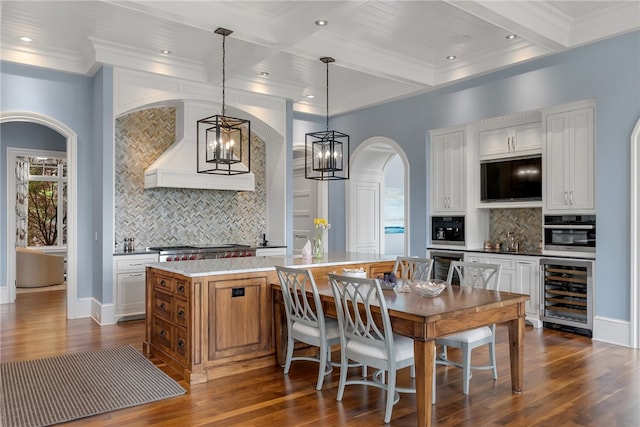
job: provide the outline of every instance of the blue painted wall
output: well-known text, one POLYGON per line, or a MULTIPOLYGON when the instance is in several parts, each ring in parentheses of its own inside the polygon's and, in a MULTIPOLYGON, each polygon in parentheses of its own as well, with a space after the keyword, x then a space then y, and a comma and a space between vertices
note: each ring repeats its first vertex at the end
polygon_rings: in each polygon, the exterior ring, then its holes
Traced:
MULTIPOLYGON (((411 255, 424 255, 427 241, 428 204, 428 166, 429 131, 502 115, 589 99, 596 99, 596 193, 598 232, 595 315, 625 320, 630 318, 629 295, 629 247, 630 135, 640 115, 640 31, 629 34, 527 63, 418 96, 357 111, 332 118, 331 128, 351 135, 352 152, 362 141, 374 136, 388 137, 402 146, 410 162, 411 202, 410 215, 411 255)), ((345 249, 344 204, 344 183, 331 183, 330 194, 331 250, 345 249)))
MULTIPOLYGON (((92 222, 93 202, 94 163, 93 107, 92 78, 3 62, 0 65, 0 111, 25 111, 37 113, 54 119, 72 129, 78 136, 78 262, 79 269, 77 294, 79 298, 94 296, 92 292, 93 270, 92 222)), ((6 161, 0 163, 0 176, 6 176, 6 161)), ((6 234, 3 235, 0 247, 6 247, 6 234)), ((6 196, 0 202, 6 212, 6 196)), ((4 221, 1 227, 6 228, 4 221)), ((2 258, 6 263, 6 255, 2 258)))

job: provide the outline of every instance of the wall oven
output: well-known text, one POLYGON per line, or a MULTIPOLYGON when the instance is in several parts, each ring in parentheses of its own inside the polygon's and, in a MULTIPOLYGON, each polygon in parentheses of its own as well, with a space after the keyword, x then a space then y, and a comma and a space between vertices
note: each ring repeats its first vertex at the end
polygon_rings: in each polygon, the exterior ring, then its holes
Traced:
MULTIPOLYGON (((450 263, 453 261, 464 261, 464 252, 451 251, 435 250, 429 250, 429 256, 433 261, 432 274, 432 278, 437 279, 446 280, 448 274, 450 263)), ((456 282, 451 284, 457 284, 456 282)))
POLYGON ((541 274, 541 319, 545 327, 567 330, 592 337, 593 279, 593 261, 573 259, 549 258, 542 258, 540 262, 541 274))
POLYGON ((545 215, 543 228, 544 246, 545 250, 585 252, 595 252, 596 244, 596 219, 595 215, 545 215))

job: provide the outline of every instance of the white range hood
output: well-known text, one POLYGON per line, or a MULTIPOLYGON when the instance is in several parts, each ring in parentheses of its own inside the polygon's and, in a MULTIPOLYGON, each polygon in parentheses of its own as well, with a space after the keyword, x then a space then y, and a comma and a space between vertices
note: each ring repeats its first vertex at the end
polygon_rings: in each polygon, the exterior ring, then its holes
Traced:
POLYGON ((197 120, 214 115, 215 111, 210 104, 187 101, 176 106, 176 141, 154 162, 145 171, 145 189, 156 188, 177 188, 243 191, 255 191, 255 177, 252 172, 236 175, 197 174, 197 151, 196 134, 197 120))

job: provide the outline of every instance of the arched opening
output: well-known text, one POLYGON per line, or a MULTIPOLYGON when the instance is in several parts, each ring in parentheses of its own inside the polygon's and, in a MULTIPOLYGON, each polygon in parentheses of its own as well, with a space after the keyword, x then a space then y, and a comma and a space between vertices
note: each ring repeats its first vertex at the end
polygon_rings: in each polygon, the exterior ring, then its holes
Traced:
MULTIPOLYGON (((66 140, 67 182, 67 318, 71 319, 75 318, 75 302, 77 298, 77 134, 71 129, 62 123, 50 117, 30 112, 17 111, 2 113, 0 123, 5 123, 18 121, 38 124, 48 127, 63 136, 66 140)), ((6 274, 7 286, 7 294, 5 303, 14 303, 16 296, 16 258, 15 254, 16 236, 11 230, 15 230, 15 209, 11 208, 16 201, 7 199, 7 216, 6 221, 7 227, 6 254, 7 270, 6 274)), ((13 170, 9 162, 16 160, 7 158, 7 182, 13 181, 13 170)))
POLYGON ((393 255, 404 255, 409 253, 409 164, 405 154, 399 145, 392 140, 382 137, 373 137, 362 142, 352 154, 351 163, 351 176, 346 187, 346 198, 345 202, 347 235, 346 244, 347 251, 383 254, 387 253, 387 243, 393 255), (392 191, 386 191, 387 184, 392 191))
POLYGON ((631 220, 630 229, 630 269, 631 333, 631 344, 633 348, 640 348, 640 169, 640 119, 639 119, 631 136, 630 144, 631 146, 631 159, 630 172, 631 170, 630 195, 631 209, 630 216, 631 220))

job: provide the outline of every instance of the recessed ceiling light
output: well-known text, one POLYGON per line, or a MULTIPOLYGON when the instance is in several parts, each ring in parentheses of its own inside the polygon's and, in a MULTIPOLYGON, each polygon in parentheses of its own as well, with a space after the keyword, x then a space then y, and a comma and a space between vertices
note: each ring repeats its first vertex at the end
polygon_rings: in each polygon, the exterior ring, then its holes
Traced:
POLYGON ((24 42, 31 42, 33 41, 32 38, 25 36, 20 36, 19 39, 24 42))
POLYGON ((171 51, 170 50, 162 49, 160 52, 165 55, 170 55, 171 53, 171 51))
POLYGON ((452 55, 450 55, 446 57, 446 59, 451 60, 457 59, 456 58, 456 56, 452 55))
POLYGON ((309 99, 313 99, 314 97, 315 96, 311 94, 308 94, 304 96, 309 99))
POLYGON ((269 74, 270 73, 266 72, 262 71, 264 72, 260 72, 260 76, 265 77, 269 76, 269 74))
POLYGON ((506 36, 506 39, 511 40, 516 39, 518 36, 514 34, 510 34, 506 36))
POLYGON ((323 19, 320 19, 315 21, 315 25, 320 26, 324 26, 328 25, 328 21, 323 19))

